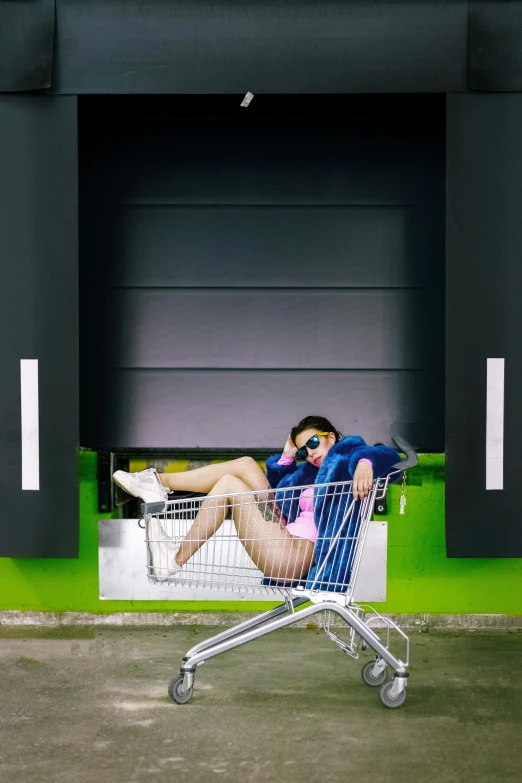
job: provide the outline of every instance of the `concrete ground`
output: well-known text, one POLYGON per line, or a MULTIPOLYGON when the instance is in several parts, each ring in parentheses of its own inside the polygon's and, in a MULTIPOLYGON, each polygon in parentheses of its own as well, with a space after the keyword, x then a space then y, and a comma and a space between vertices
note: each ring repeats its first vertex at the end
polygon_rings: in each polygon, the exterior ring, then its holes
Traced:
POLYGON ((367 687, 360 678, 361 661, 350 660, 317 628, 283 630, 216 658, 198 669, 193 700, 184 707, 171 703, 166 694, 168 682, 177 673, 182 655, 195 643, 213 634, 212 628, 67 628, 56 630, 0 627, 0 782, 89 783, 147 781, 229 781, 299 783, 334 781, 365 783, 424 781, 443 783, 522 780, 522 632, 475 631, 412 633, 412 666, 407 702, 398 710, 388 710, 379 703, 377 690, 367 687))

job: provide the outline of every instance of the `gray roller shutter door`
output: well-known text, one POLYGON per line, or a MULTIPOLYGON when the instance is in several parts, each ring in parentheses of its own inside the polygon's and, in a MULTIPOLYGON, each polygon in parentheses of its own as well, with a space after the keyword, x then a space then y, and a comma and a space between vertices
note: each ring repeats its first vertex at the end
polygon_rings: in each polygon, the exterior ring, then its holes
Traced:
POLYGON ((97 315, 84 330, 85 371, 96 381, 83 405, 82 444, 110 448, 207 448, 270 449, 278 446, 292 424, 309 412, 329 416, 345 433, 359 433, 373 443, 400 432, 424 449, 443 450, 444 186, 444 125, 415 118, 386 116, 378 119, 285 121, 270 119, 149 120, 91 127, 82 148, 84 312, 97 315))

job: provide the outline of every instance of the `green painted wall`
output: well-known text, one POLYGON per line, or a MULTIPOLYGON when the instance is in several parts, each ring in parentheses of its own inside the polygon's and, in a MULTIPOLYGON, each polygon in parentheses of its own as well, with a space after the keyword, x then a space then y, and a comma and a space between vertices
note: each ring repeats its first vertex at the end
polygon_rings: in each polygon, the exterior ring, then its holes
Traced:
MULTIPOLYGON (((406 513, 403 517, 398 514, 400 486, 391 486, 389 515, 388 602, 378 605, 381 610, 391 612, 436 613, 495 613, 522 614, 522 559, 448 559, 445 554, 444 533, 444 455, 422 455, 419 467, 409 473, 406 513)), ((0 557, 0 610, 65 611, 100 613, 127 611, 215 611, 219 609, 238 611, 258 611, 273 604, 236 602, 152 601, 100 601, 98 597, 98 519, 103 516, 97 513, 96 458, 95 453, 81 452, 80 457, 81 504, 80 553, 78 560, 10 559, 0 557)), ((10 524, 9 515, 5 515, 3 524, 10 524)), ((24 524, 15 516, 14 523, 24 524)))

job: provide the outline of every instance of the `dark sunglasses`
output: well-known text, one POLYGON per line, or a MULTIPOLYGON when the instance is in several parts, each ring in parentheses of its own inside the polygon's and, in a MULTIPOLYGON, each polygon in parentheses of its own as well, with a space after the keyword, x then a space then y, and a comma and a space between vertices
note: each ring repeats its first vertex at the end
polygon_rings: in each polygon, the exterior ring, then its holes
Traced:
POLYGON ((296 457, 300 459, 306 459, 308 455, 308 449, 314 449, 318 447, 320 443, 319 436, 326 436, 330 433, 326 432, 319 432, 309 438, 305 445, 299 448, 296 453, 296 457))

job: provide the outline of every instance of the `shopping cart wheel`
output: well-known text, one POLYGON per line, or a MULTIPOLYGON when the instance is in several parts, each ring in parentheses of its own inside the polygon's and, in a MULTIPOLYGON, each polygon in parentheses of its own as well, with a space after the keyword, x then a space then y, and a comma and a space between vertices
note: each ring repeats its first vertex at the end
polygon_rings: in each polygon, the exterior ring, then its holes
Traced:
POLYGON ((184 687, 184 675, 179 675, 170 682, 168 690, 169 697, 177 704, 185 704, 192 698, 193 692, 193 686, 186 689, 184 687))
POLYGON ((368 685, 372 687, 380 686, 386 682, 388 674, 386 668, 379 672, 377 676, 372 673, 375 665, 375 660, 368 661, 362 668, 361 673, 363 681, 368 685))
POLYGON ((390 695, 394 680, 391 681, 387 682, 381 687, 379 695, 383 705, 389 708, 398 708, 403 704, 406 698, 406 690, 402 690, 395 698, 390 695))

